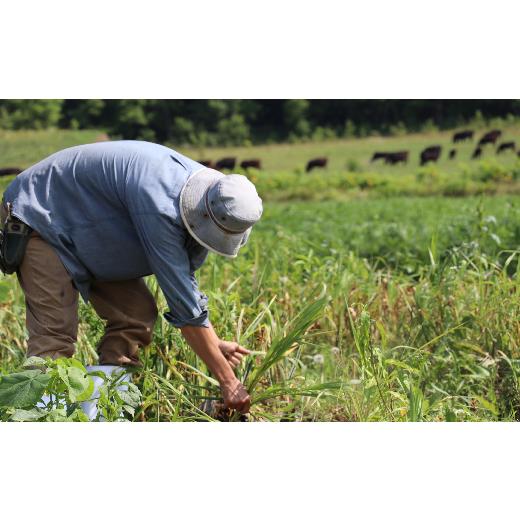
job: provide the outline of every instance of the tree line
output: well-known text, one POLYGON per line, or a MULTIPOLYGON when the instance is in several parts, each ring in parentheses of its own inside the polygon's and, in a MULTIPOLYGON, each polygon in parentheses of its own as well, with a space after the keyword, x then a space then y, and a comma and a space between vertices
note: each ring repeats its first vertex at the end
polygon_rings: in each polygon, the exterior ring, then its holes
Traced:
POLYGON ((0 129, 42 129, 55 127, 74 129, 99 128, 116 138, 139 139, 182 145, 209 146, 243 145, 260 143, 320 140, 337 137, 364 137, 370 135, 395 135, 415 131, 454 128, 473 123, 484 124, 496 118, 515 120, 520 117, 520 100, 304 100, 300 99, 282 100, 129 100, 76 100, 72 99, 60 100, 45 99, 21 100, 0 100, 0 129))

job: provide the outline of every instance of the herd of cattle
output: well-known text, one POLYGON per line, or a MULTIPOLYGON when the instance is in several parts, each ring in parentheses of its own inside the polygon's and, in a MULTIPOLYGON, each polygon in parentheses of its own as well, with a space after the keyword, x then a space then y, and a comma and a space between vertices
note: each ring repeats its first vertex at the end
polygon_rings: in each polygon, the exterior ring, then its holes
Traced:
MULTIPOLYGON (((205 166, 220 170, 232 170, 238 165, 243 169, 247 169, 252 168, 261 169, 261 159, 250 159, 242 161, 238 164, 237 159, 234 157, 225 157, 213 163, 212 161, 198 161, 205 166)), ((394 165, 400 163, 407 163, 409 159, 409 151, 403 149, 402 151, 384 152, 374 152, 370 162, 381 160, 386 164, 394 165)), ((489 144, 496 145, 502 136, 502 130, 491 130, 483 135, 479 140, 471 156, 472 160, 481 157, 485 145, 489 144)), ((429 162, 437 162, 441 156, 442 150, 442 145, 434 145, 426 148, 421 152, 419 160, 421 167, 429 162)), ((325 168, 328 163, 328 157, 317 157, 307 161, 305 172, 309 172, 316 168, 325 168)), ((475 133, 473 130, 465 130, 454 133, 452 140, 453 144, 473 140, 475 133)), ((507 150, 516 151, 516 145, 514 141, 505 141, 498 144, 496 151, 498 155, 507 150)), ((451 161, 457 157, 457 148, 451 148, 448 153, 448 157, 451 161)), ((517 153, 520 158, 520 150, 517 153)))
MULTIPOLYGON (((220 171, 223 170, 232 170, 236 168, 237 164, 244 170, 248 170, 249 168, 262 169, 262 164, 260 159, 252 159, 244 160, 239 163, 235 157, 225 157, 215 162, 208 160, 200 160, 199 163, 209 168, 213 168, 220 171)), ((313 168, 325 168, 329 160, 325 157, 318 157, 308 161, 306 167, 306 172, 310 172, 313 168)))
MULTIPOLYGON (((483 135, 479 140, 471 156, 472 160, 481 157, 485 145, 489 144, 496 146, 502 135, 502 130, 491 130, 483 135)), ((371 162, 382 160, 387 164, 407 163, 409 158, 409 152, 408 150, 393 152, 375 152, 371 158, 371 162)), ((420 153, 420 166, 424 165, 430 162, 437 162, 441 155, 442 149, 442 145, 434 145, 426 148, 420 153)), ((452 140, 453 144, 474 139, 474 130, 464 130, 454 133, 452 140)), ((500 154, 507 150, 516 151, 516 145, 514 141, 505 141, 498 144, 496 148, 496 154, 500 154)), ((450 148, 448 155, 449 160, 455 159, 457 152, 457 148, 450 148)), ((520 158, 520 150, 516 153, 520 158)))
MULTIPOLYGON (((485 145, 490 144, 496 147, 496 154, 500 154, 507 150, 516 151, 516 145, 514 141, 503 141, 496 146, 502 135, 502 130, 491 130, 484 134, 479 140, 471 156, 472 160, 481 157, 485 145)), ((262 169, 262 164, 260 159, 252 159, 242 160, 239 164, 236 157, 224 157, 214 162, 210 160, 201 160, 199 163, 209 168, 213 168, 220 171, 225 170, 233 170, 238 166, 246 171, 251 168, 262 169)), ((394 165, 400 163, 407 163, 409 159, 409 151, 403 149, 402 151, 382 152, 377 151, 373 154, 370 162, 381 160, 386 164, 394 165)), ((420 166, 424 165, 430 162, 437 162, 441 155, 442 149, 442 145, 434 145, 426 148, 420 153, 420 166)), ((316 168, 323 168, 327 167, 328 161, 328 157, 316 157, 307 162, 305 171, 310 172, 316 168)), ((452 140, 453 144, 473 140, 475 132, 472 130, 465 130, 454 133, 452 140)), ((23 171, 19 168, 2 168, 0 171, 0 176, 17 175, 23 171)), ((456 148, 451 148, 447 157, 451 160, 455 158, 457 154, 456 148)), ((516 153, 520 158, 520 150, 516 153)))

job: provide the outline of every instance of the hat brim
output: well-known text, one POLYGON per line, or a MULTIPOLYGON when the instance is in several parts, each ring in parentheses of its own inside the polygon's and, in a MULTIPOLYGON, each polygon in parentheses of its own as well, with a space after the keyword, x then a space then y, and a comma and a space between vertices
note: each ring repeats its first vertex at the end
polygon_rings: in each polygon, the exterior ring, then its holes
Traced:
POLYGON ((232 258, 236 257, 240 248, 247 240, 250 230, 240 233, 227 233, 215 224, 209 215, 206 207, 205 198, 206 191, 215 183, 225 175, 215 170, 204 168, 193 173, 183 187, 180 194, 180 207, 181 217, 185 226, 192 237, 202 246, 215 253, 223 256, 232 258))

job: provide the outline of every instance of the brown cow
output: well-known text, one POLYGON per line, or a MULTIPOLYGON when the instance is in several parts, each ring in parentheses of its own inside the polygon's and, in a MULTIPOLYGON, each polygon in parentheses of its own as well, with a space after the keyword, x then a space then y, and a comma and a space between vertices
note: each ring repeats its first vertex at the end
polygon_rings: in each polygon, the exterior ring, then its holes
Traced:
POLYGON ((516 147, 515 142, 511 141, 507 142, 505 142, 501 143, 497 149, 497 152, 495 153, 499 154, 508 149, 514 151, 516 147))
POLYGON ((388 164, 393 164, 391 165, 397 164, 400 162, 406 163, 408 162, 409 152, 407 151, 399 151, 397 152, 390 152, 386 154, 385 163, 388 164))
POLYGON ((456 157, 456 155, 457 151, 455 149, 451 149, 449 152, 449 159, 452 160, 456 157))
POLYGON ((215 165, 215 169, 218 170, 229 169, 231 170, 235 168, 236 162, 236 158, 234 157, 226 157, 217 161, 215 165))
POLYGON ((453 140, 452 138, 453 143, 457 143, 462 141, 471 140, 472 140, 474 135, 474 131, 472 130, 464 130, 462 131, 456 132, 453 136, 453 140))
POLYGON ((426 148, 421 152, 420 157, 420 165, 422 166, 429 162, 437 162, 440 156, 442 147, 438 145, 434 145, 436 146, 431 146, 426 148))
POLYGON ((213 168, 213 162, 210 160, 202 160, 198 161, 198 163, 207 168, 213 168))
POLYGON ((23 170, 19 168, 12 167, 10 168, 6 168, 0 169, 0 176, 18 175, 18 174, 22 172, 23 170))
POLYGON ((245 169, 252 168, 261 169, 261 160, 259 159, 251 159, 249 160, 243 160, 240 164, 240 168, 245 169))
POLYGON ((495 144, 502 134, 502 130, 492 130, 483 135, 479 142, 478 141, 478 146, 481 146, 485 144, 495 144))
POLYGON ((474 151, 471 157, 472 159, 476 159, 481 157, 482 153, 482 148, 479 146, 477 146, 477 147, 474 151))
POLYGON ((312 169, 317 168, 325 168, 327 165, 328 159, 325 157, 319 157, 308 161, 307 165, 306 166, 306 171, 307 173, 311 171, 312 169))

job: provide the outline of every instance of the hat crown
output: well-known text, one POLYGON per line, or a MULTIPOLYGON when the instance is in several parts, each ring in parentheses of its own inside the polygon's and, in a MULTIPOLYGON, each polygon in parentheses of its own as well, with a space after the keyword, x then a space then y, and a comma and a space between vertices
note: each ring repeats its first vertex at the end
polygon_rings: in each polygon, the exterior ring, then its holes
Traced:
POLYGON ((261 198, 258 195, 255 187, 245 176, 237 174, 230 174, 220 179, 211 186, 208 191, 208 198, 209 208, 211 215, 221 227, 235 233, 242 233, 252 226, 260 219, 263 210, 261 198))

